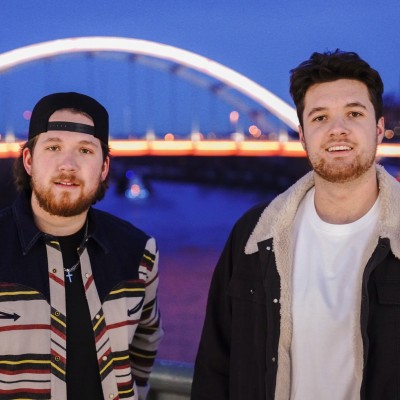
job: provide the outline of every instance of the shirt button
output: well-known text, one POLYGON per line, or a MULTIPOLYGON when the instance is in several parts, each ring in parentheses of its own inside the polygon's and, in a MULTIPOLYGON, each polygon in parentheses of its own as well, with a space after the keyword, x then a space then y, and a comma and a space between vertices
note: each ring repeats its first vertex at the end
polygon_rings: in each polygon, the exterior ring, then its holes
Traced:
POLYGON ((110 393, 108 397, 111 399, 112 399, 116 396, 112 393, 110 393))
POLYGON ((275 298, 274 300, 273 298, 273 303, 276 303, 274 304, 278 303, 279 300, 275 298))
POLYGON ((52 271, 53 273, 57 273, 57 269, 55 268, 53 268, 52 271))
POLYGON ((89 273, 86 273, 85 276, 87 279, 91 276, 90 275, 89 273))
POLYGON ((103 361, 106 361, 107 360, 107 356, 104 355, 102 358, 103 361))

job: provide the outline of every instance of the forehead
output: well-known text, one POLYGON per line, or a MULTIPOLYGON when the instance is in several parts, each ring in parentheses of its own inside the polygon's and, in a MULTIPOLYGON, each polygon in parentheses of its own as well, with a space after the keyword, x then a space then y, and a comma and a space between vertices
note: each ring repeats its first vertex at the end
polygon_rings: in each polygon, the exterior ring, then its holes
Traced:
POLYGON ((305 108, 318 106, 319 107, 327 107, 333 104, 341 103, 348 104, 358 102, 362 102, 365 106, 372 105, 370 100, 367 86, 362 81, 347 79, 341 79, 330 82, 318 83, 311 86, 307 91, 305 97, 305 108))

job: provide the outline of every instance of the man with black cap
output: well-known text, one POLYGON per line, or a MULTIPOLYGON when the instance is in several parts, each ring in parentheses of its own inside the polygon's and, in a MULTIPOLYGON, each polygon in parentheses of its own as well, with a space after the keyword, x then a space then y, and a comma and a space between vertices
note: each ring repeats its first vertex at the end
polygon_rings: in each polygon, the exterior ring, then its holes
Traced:
POLYGON ((20 192, 14 204, 0 213, 0 399, 24 398, 68 400, 131 399, 145 399, 148 388, 147 383, 162 333, 157 297, 158 275, 158 253, 154 239, 125 221, 90 206, 103 198, 106 190, 109 167, 108 126, 108 114, 104 107, 91 97, 77 93, 55 93, 41 99, 33 109, 29 130, 29 139, 23 146, 15 167, 16 183, 20 192))

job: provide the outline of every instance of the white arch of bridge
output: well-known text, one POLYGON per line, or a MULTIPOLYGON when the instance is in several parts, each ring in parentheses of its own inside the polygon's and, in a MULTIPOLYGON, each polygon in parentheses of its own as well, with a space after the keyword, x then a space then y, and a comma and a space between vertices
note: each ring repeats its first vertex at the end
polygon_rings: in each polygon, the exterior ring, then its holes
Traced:
POLYGON ((74 38, 59 39, 35 44, 22 47, 0 54, 0 73, 19 65, 64 54, 86 52, 120 52, 155 57, 179 64, 210 76, 236 90, 259 104, 282 121, 292 129, 297 131, 298 121, 295 109, 268 90, 245 76, 215 61, 192 52, 168 45, 140 39, 117 37, 78 37, 74 38))

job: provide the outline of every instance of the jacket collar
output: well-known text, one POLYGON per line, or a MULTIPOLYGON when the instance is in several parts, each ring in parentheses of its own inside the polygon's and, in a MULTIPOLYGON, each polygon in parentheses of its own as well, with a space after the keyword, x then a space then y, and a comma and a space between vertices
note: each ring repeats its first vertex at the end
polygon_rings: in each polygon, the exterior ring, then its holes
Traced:
MULTIPOLYGON (((30 251, 41 238, 45 239, 50 236, 40 231, 35 224, 34 221, 30 200, 30 193, 26 192, 18 195, 12 207, 13 217, 16 223, 20 242, 23 253, 25 255, 30 251)), ((99 223, 96 210, 90 208, 88 213, 89 223, 89 238, 93 238, 98 243, 105 253, 108 253, 109 243, 104 227, 99 223)))
POLYGON ((26 255, 39 239, 45 235, 36 227, 34 221, 32 211, 30 203, 30 196, 28 192, 25 192, 18 195, 12 207, 13 217, 16 223, 17 228, 23 254, 26 255))
MULTIPOLYGON (((265 208, 248 240, 244 250, 246 254, 256 253, 258 249, 257 243, 273 237, 279 232, 289 227, 292 223, 296 214, 299 204, 306 194, 314 185, 314 173, 311 171, 303 177, 287 190, 277 197, 265 208)), ((378 233, 381 238, 385 237, 390 239, 391 247, 393 254, 400 259, 400 208, 399 204, 400 194, 400 185, 398 181, 384 170, 383 166, 377 165, 377 176, 381 200, 381 207, 378 228, 378 233)))

